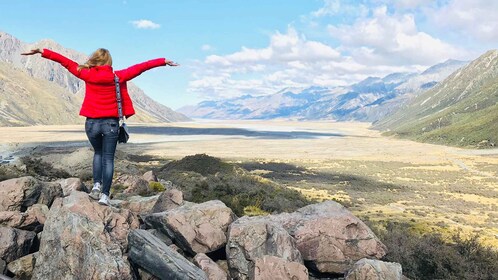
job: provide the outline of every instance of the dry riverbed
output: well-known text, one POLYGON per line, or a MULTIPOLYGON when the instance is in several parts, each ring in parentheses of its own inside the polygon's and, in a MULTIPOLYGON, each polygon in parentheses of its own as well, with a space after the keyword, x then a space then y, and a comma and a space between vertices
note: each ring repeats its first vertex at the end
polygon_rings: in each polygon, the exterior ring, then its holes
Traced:
MULTIPOLYGON (((465 233, 480 232, 484 243, 498 247, 498 150, 470 150, 420 143, 381 136, 379 132, 369 129, 370 125, 365 123, 270 121, 206 121, 201 122, 166 124, 131 124, 131 143, 117 146, 119 151, 152 158, 179 159, 188 155, 203 153, 242 165, 252 172, 299 190, 308 196, 319 199, 335 199, 342 202, 357 215, 375 220, 396 220, 414 222, 421 231, 435 230, 444 233, 451 233, 460 228, 465 233)), ((68 126, 44 126, 9 128, 0 126, 0 156, 8 160, 48 147, 58 148, 58 162, 88 160, 75 154, 61 157, 61 150, 73 151, 78 147, 88 146, 82 125, 68 126)))

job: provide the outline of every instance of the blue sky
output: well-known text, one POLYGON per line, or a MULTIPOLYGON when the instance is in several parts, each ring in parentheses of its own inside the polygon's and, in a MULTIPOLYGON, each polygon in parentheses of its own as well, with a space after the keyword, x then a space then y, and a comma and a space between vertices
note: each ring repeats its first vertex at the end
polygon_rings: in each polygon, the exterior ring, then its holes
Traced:
POLYGON ((163 57, 179 62, 182 67, 157 69, 139 76, 134 82, 153 98, 174 109, 208 99, 228 98, 246 94, 261 95, 274 93, 286 87, 326 86, 331 87, 359 81, 369 76, 381 76, 394 72, 419 71, 450 58, 465 60, 474 59, 487 50, 495 48, 498 43, 498 1, 492 0, 348 0, 176 0, 152 1, 124 0, 78 1, 12 1, 0 0, 0 30, 9 33, 27 43, 49 38, 67 47, 88 54, 100 47, 108 48, 113 56, 115 70, 152 58, 163 57))

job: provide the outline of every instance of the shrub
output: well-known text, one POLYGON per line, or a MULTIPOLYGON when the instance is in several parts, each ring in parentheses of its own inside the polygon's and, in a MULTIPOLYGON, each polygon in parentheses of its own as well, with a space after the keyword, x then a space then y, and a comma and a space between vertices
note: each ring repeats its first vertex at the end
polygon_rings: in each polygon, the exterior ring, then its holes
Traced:
POLYGON ((490 279, 494 279, 498 273, 498 253, 491 248, 481 245, 478 234, 466 239, 459 234, 454 235, 450 241, 444 240, 440 234, 434 233, 418 234, 413 231, 413 226, 406 223, 387 222, 386 226, 382 227, 375 225, 371 227, 382 241, 388 248, 388 254, 384 257, 387 261, 400 263, 403 268, 403 274, 412 279, 490 279))
POLYGON ((152 191, 156 193, 161 192, 165 190, 165 188, 161 183, 152 181, 150 182, 149 183, 149 187, 152 191))

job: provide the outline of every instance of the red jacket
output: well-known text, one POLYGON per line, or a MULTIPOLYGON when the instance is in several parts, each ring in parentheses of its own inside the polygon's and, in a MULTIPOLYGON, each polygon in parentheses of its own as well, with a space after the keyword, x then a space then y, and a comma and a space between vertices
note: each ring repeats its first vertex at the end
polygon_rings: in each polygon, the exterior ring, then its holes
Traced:
POLYGON ((121 94, 122 98, 123 114, 128 118, 135 114, 132 102, 127 89, 127 81, 131 80, 145 71, 155 67, 166 65, 165 58, 160 58, 140 63, 125 69, 113 72, 112 67, 108 65, 91 67, 90 69, 84 68, 79 71, 77 68, 79 64, 57 53, 47 49, 43 49, 42 57, 52 60, 59 63, 77 77, 85 81, 86 89, 85 95, 80 114, 82 116, 93 118, 114 117, 118 117, 118 111, 116 97, 116 90, 114 80, 114 72, 119 77, 121 94))

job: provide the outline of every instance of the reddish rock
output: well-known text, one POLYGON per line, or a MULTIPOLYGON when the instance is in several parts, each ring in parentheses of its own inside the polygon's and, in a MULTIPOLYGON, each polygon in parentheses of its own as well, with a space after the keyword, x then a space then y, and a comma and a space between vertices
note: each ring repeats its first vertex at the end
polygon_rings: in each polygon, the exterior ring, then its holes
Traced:
POLYGON ((375 260, 369 259, 364 258, 355 263, 352 269, 346 274, 345 280, 359 280, 363 279, 374 280, 400 280, 404 279, 402 273, 402 268, 400 264, 396 263, 388 262, 384 262, 379 260, 375 260))
POLYGON ((68 196, 72 191, 76 191, 89 192, 89 191, 82 181, 78 178, 66 178, 68 179, 63 179, 56 181, 60 184, 63 191, 63 196, 68 196))
POLYGON ((145 173, 142 177, 142 178, 148 182, 156 182, 158 181, 157 177, 154 173, 153 171, 149 171, 145 173))
POLYGON ((24 211, 30 206, 36 203, 40 196, 42 188, 42 183, 32 177, 29 176, 27 177, 18 178, 7 180, 0 182, 0 211, 24 211))
POLYGON ((158 200, 159 196, 160 195, 156 195, 154 196, 147 197, 137 196, 132 196, 127 198, 119 204, 119 207, 122 208, 128 209, 133 212, 135 213, 144 214, 150 213, 152 209, 158 200))
POLYGON ((116 184, 121 184, 127 188, 122 192, 125 194, 136 194, 140 195, 147 194, 149 191, 149 183, 141 177, 140 176, 130 175, 125 174, 120 176, 116 179, 116 184))
POLYGON ((182 205, 183 205, 183 194, 180 190, 174 189, 169 189, 163 192, 162 192, 154 206, 152 208, 152 213, 156 213, 171 210, 177 208, 182 205))
POLYGON ((206 255, 202 253, 198 253, 194 258, 194 264, 196 265, 203 270, 206 274, 209 280, 225 280, 229 279, 227 273, 215 262, 206 255))
POLYGON ((80 192, 72 192, 68 197, 56 199, 48 215, 41 240, 39 253, 33 273, 33 279, 66 279, 68 275, 77 275, 82 279, 132 279, 132 274, 125 253, 128 243, 127 238, 129 230, 138 228, 140 222, 130 211, 125 209, 119 210, 115 208, 100 205, 90 199, 86 193, 80 192))
POLYGON ((225 246, 227 239, 227 234, 228 226, 233 222, 236 217, 232 210, 226 206, 223 202, 216 200, 198 204, 188 203, 178 208, 168 211, 150 214, 145 217, 145 221, 150 227, 159 229, 166 234, 183 250, 192 254, 212 252, 225 246))
POLYGON ((308 280, 308 271, 306 267, 302 264, 298 262, 291 262, 284 259, 273 256, 264 256, 261 258, 257 258, 252 262, 249 271, 249 279, 252 280, 308 280))
POLYGON ((266 255, 279 257, 287 261, 303 263, 303 260, 297 247, 295 239, 279 224, 271 221, 264 217, 248 217, 246 216, 239 219, 230 225, 229 230, 229 236, 226 248, 228 263, 231 277, 238 279, 247 279, 249 272, 249 267, 251 262, 266 255))
POLYGON ((332 273, 344 273, 350 269, 355 262, 363 258, 375 258, 380 259, 386 254, 387 248, 363 222, 356 217, 349 211, 341 205, 332 201, 328 201, 321 203, 307 206, 300 209, 293 213, 285 213, 268 217, 268 219, 280 223, 296 240, 298 249, 301 253, 304 260, 309 262, 309 266, 321 272, 332 273))

